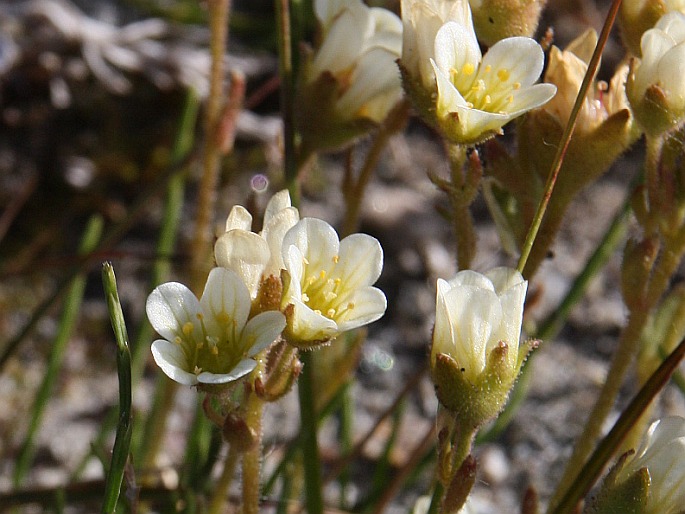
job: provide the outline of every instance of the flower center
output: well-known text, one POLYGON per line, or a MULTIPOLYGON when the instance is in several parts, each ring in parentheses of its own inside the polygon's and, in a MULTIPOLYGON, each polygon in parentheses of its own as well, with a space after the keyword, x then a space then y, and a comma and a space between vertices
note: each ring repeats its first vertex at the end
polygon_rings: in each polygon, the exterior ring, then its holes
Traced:
POLYGON ((187 321, 182 328, 182 335, 176 337, 175 342, 181 346, 183 350, 190 368, 196 375, 204 371, 216 374, 224 374, 230 372, 242 358, 243 350, 240 344, 240 335, 237 331, 237 323, 224 310, 216 316, 216 323, 218 330, 216 334, 209 334, 205 322, 204 315, 200 313, 196 316, 200 323, 201 329, 198 333, 195 325, 187 321))
POLYGON ((343 313, 354 308, 354 303, 345 301, 346 294, 345 287, 340 277, 334 277, 333 271, 339 260, 339 256, 335 255, 332 260, 333 264, 329 271, 323 269, 316 272, 309 273, 307 269, 309 264, 307 260, 304 261, 305 271, 301 285, 302 293, 302 301, 313 310, 317 313, 334 320, 338 319, 343 313))
POLYGON ((514 101, 513 91, 520 89, 521 84, 517 82, 510 83, 511 74, 509 69, 503 68, 494 70, 490 64, 478 70, 476 76, 472 77, 475 71, 474 65, 466 62, 460 70, 454 68, 450 68, 450 78, 453 84, 463 96, 470 108, 493 113, 505 114, 510 110, 509 105, 514 101))

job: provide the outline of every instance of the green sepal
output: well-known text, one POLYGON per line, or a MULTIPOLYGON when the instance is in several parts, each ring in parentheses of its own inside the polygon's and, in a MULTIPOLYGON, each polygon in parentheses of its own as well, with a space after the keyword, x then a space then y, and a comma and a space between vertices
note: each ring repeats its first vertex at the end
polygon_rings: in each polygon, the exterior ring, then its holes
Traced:
POLYGON ((641 468, 625 480, 617 484, 604 484, 598 495, 585 510, 585 514, 644 514, 646 511, 647 502, 649 498, 651 482, 651 478, 647 468, 641 468))
POLYGON ((313 81, 305 84, 302 79, 297 90, 295 113, 295 123, 301 139, 301 146, 311 152, 336 150, 351 143, 377 126, 375 122, 362 116, 354 118, 355 112, 343 117, 335 109, 336 102, 342 95, 346 86, 337 80, 333 74, 327 71, 322 73, 313 81))
POLYGON ((464 371, 451 356, 441 353, 437 354, 432 369, 433 379, 438 399, 446 409, 453 414, 458 425, 464 430, 475 430, 498 415, 504 407, 519 370, 510 369, 507 357, 508 347, 504 342, 491 351, 484 370, 473 383, 467 379, 464 371))

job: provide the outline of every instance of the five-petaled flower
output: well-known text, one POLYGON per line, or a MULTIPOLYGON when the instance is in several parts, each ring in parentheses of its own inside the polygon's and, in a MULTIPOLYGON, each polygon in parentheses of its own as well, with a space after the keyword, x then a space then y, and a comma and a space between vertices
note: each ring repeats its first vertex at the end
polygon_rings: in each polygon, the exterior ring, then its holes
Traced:
POLYGON ((386 310, 387 302, 384 293, 371 285, 380 277, 383 260, 382 248, 376 239, 366 234, 353 234, 339 241, 337 233, 329 224, 319 219, 305 218, 297 223, 285 236, 283 244, 283 258, 286 269, 282 305, 288 320, 286 337, 294 346, 309 347, 331 340, 343 332, 368 324, 380 318, 386 310))
POLYGON ((285 325, 284 315, 277 311, 264 312, 248 320, 251 302, 249 293, 241 278, 232 271, 215 267, 210 273, 200 301, 184 284, 171 282, 160 285, 149 295, 146 306, 147 314, 151 324, 163 338, 152 342, 152 351, 155 361, 165 374, 175 381, 185 385, 212 384, 224 384, 238 379, 252 371, 257 363, 252 357, 267 347, 279 336, 285 325))
POLYGON ((557 88, 551 84, 535 84, 543 69, 544 56, 540 45, 531 38, 523 37, 512 37, 496 42, 483 57, 473 34, 473 27, 449 21, 438 30, 435 40, 435 59, 431 61, 437 81, 437 93, 436 112, 438 126, 446 137, 456 143, 473 144, 498 134, 506 123, 528 111, 542 105, 554 96, 557 88))

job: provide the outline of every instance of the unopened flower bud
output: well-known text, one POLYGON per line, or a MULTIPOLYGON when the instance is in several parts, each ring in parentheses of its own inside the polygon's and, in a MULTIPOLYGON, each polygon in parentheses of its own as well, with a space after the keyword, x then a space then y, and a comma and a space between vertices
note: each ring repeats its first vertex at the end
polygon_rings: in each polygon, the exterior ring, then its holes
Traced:
POLYGON ((473 14, 473 19, 477 35, 480 41, 489 46, 502 39, 517 36, 533 37, 537 29, 541 13, 547 0, 469 0, 473 14))

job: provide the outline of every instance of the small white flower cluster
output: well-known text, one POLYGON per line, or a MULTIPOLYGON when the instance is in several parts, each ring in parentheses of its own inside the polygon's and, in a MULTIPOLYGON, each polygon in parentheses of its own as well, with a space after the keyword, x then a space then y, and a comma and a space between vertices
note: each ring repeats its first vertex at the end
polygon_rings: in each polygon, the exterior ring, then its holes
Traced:
POLYGON ((387 304, 384 293, 372 286, 382 271, 383 255, 380 243, 373 237, 363 234, 354 234, 340 241, 334 229, 324 221, 310 218, 299 219, 299 213, 291 204, 287 190, 272 196, 266 208, 262 232, 255 233, 250 230, 252 217, 241 205, 234 207, 227 219, 226 231, 215 244, 215 257, 218 267, 211 271, 200 301, 185 285, 173 282, 159 285, 147 299, 147 313, 151 324, 163 338, 153 342, 152 351, 155 361, 169 378, 186 385, 229 383, 249 373, 256 367, 255 355, 266 348, 286 329, 286 339, 296 346, 310 347, 333 339, 343 332, 375 321, 384 314, 387 304), (286 277, 279 310, 268 310, 251 316, 252 306, 264 282, 272 276, 280 281, 281 274, 286 277))

